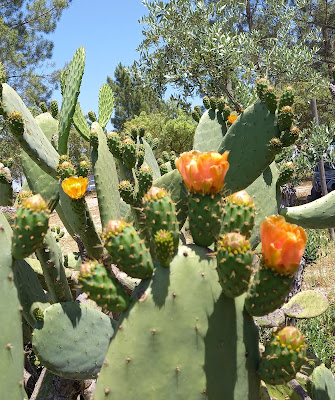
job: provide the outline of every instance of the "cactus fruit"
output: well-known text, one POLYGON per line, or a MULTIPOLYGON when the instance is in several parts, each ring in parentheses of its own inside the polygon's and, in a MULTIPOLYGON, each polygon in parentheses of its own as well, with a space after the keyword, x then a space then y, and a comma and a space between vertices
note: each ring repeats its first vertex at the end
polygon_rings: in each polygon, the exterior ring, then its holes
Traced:
POLYGON ((147 132, 146 131, 145 136, 144 138, 146 142, 150 145, 151 145, 153 139, 151 133, 147 132))
POLYGON ((162 157, 164 161, 165 162, 166 162, 170 161, 170 157, 168 152, 167 151, 163 151, 162 153, 162 157))
POLYGON ((202 115, 201 109, 200 106, 195 106, 193 111, 191 113, 192 118, 197 122, 199 122, 202 115))
POLYGON ((299 137, 301 132, 299 128, 295 126, 290 127, 292 128, 283 131, 281 135, 280 140, 283 146, 286 147, 290 146, 296 142, 296 141, 299 137))
POLYGON ((0 183, 6 183, 11 184, 12 180, 11 172, 10 172, 9 168, 0 163, 0 183))
POLYGON ((122 152, 123 162, 128 169, 131 169, 135 167, 136 163, 136 148, 135 143, 131 138, 127 138, 123 140, 122 145, 122 152))
POLYGON ((39 194, 22 200, 22 204, 18 209, 15 217, 13 229, 12 250, 12 254, 15 259, 19 260, 29 256, 39 247, 42 245, 44 237, 48 229, 49 211, 45 202, 39 194))
POLYGON ((141 167, 142 166, 145 159, 145 152, 143 151, 138 151, 137 154, 137 158, 136 167, 137 169, 141 167))
POLYGON ((167 165, 165 163, 161 165, 160 166, 160 172, 161 176, 162 176, 168 173, 169 172, 168 169, 167 165))
POLYGON ((257 81, 256 86, 256 91, 259 98, 262 102, 265 102, 265 94, 270 84, 268 80, 265 78, 261 78, 257 81))
POLYGON ((159 140, 158 138, 154 138, 152 141, 151 145, 151 149, 154 150, 156 150, 157 149, 159 144, 159 140))
POLYGON ((290 87, 286 87, 282 93, 279 102, 278 107, 279 111, 282 107, 287 106, 292 106, 294 101, 294 93, 293 88, 289 86, 290 87))
POLYGON ((45 102, 40 102, 39 105, 40 108, 43 113, 47 113, 48 111, 48 110, 47 106, 45 102))
POLYGON ((210 109, 211 107, 210 100, 208 96, 204 96, 206 97, 203 97, 203 104, 206 109, 210 109))
POLYGON ((140 127, 138 131, 139 137, 142 138, 145 136, 145 128, 144 126, 140 126, 140 127))
POLYGON ((110 132, 107 136, 107 140, 108 146, 110 151, 113 155, 114 156, 119 159, 122 159, 122 143, 119 134, 116 132, 110 132))
POLYGON ((210 104, 210 108, 215 111, 217 107, 217 102, 216 97, 212 96, 209 99, 210 104))
POLYGON ((157 161, 158 166, 160 166, 164 164, 164 160, 162 158, 158 158, 157 161))
POLYGON ((219 111, 220 112, 222 113, 223 112, 226 105, 226 102, 224 98, 219 98, 217 101, 217 107, 219 111))
POLYGON ((256 211, 254 203, 252 199, 246 191, 240 191, 235 193, 224 200, 223 211, 222 215, 221 228, 221 234, 232 232, 238 232, 247 237, 250 238, 254 223, 256 211))
POLYGON ((276 330, 273 334, 272 338, 266 345, 260 361, 260 374, 262 380, 273 385, 278 385, 289 381, 295 378, 296 374, 302 366, 307 361, 306 354, 307 345, 306 345, 303 336, 295 326, 286 326, 280 330, 276 330))
POLYGON ((272 138, 269 143, 268 145, 271 152, 275 155, 275 154, 279 154, 282 150, 283 148, 283 144, 279 138, 272 138))
POLYGON ((124 180, 119 183, 119 191, 121 196, 126 203, 131 205, 135 205, 136 203, 136 196, 134 186, 128 180, 124 180))
POLYGON ((252 264, 253 254, 250 250, 251 248, 250 244, 242 234, 234 232, 232 232, 225 235, 221 235, 218 242, 217 253, 217 270, 219 277, 219 281, 226 296, 231 298, 239 296, 248 290, 248 286, 252 271, 252 264))
POLYGON ((59 179, 63 180, 66 178, 68 178, 74 176, 76 172, 74 167, 72 163, 69 161, 63 161, 63 162, 57 165, 57 172, 59 179))
POLYGON ((174 251, 177 251, 179 240, 179 227, 175 205, 169 195, 164 189, 152 186, 143 198, 143 210, 147 220, 147 224, 153 237, 160 230, 166 230, 172 234, 173 238, 174 251))
POLYGON ((222 116, 225 122, 226 121, 227 121, 231 113, 231 108, 227 105, 225 105, 222 112, 222 116))
POLYGON ((133 226, 123 220, 110 220, 103 233, 102 237, 105 242, 105 247, 114 261, 122 271, 126 272, 130 276, 135 278, 144 279, 149 278, 153 272, 153 264, 149 249, 146 248, 145 244, 133 226))
POLYGON ((99 139, 97 130, 93 128, 93 123, 91 128, 90 135, 89 140, 90 138, 90 145, 93 149, 97 149, 99 145, 99 139))
POLYGON ((89 111, 88 113, 88 117, 91 122, 96 122, 97 120, 97 119, 96 115, 94 111, 89 111))
POLYGON ((129 296, 125 291, 119 281, 110 277, 110 274, 104 266, 96 261, 92 261, 81 264, 80 273, 78 279, 82 286, 83 291, 102 308, 112 312, 120 312, 126 310, 129 304, 129 296))
POLYGON ((159 262, 163 267, 169 267, 170 263, 175 252, 174 239, 172 233, 169 231, 161 229, 161 230, 157 231, 154 237, 154 242, 156 255, 159 262))
POLYGON ((294 162, 286 162, 281 166, 279 178, 278 177, 277 184, 280 186, 282 186, 289 182, 292 178, 293 175, 295 171, 295 167, 293 163, 294 162))
POLYGON ((13 110, 8 116, 8 121, 9 127, 12 132, 15 136, 22 136, 24 132, 24 123, 22 113, 19 113, 21 112, 13 110))
POLYGON ((153 181, 153 172, 151 168, 149 167, 143 166, 137 171, 138 191, 137 198, 139 199, 143 197, 143 196, 149 189, 152 185, 153 181))
POLYGON ((174 155, 173 154, 170 158, 170 165, 172 170, 176 169, 176 167, 175 163, 177 159, 178 158, 174 155))
POLYGON ((80 176, 84 177, 88 177, 89 171, 90 171, 90 167, 89 162, 85 160, 81 160, 77 168, 77 174, 80 176))
POLYGON ((136 127, 133 127, 131 130, 130 135, 132 139, 136 142, 137 141, 138 131, 136 127))
POLYGON ((54 99, 50 101, 50 112, 53 118, 57 118, 59 113, 58 103, 57 100, 54 99))
POLYGON ((290 129, 290 128, 292 124, 294 115, 293 110, 291 106, 284 106, 279 110, 278 115, 278 124, 280 131, 284 131, 285 130, 290 129))
POLYGON ((275 88, 271 86, 269 86, 265 92, 264 97, 264 101, 268 109, 271 113, 275 113, 276 109, 277 111, 278 100, 275 88))

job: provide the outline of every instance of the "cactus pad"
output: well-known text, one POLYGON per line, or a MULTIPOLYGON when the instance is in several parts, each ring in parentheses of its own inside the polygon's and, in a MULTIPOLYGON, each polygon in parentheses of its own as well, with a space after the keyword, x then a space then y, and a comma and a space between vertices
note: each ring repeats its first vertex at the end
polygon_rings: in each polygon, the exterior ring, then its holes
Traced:
POLYGON ((96 309, 90 308, 84 304, 69 302, 53 304, 44 311, 44 319, 43 323, 39 323, 34 330, 33 341, 33 346, 34 350, 42 364, 55 374, 68 379, 79 379, 77 380, 90 379, 96 377, 104 361, 106 352, 111 338, 114 332, 112 326, 110 318, 96 309))

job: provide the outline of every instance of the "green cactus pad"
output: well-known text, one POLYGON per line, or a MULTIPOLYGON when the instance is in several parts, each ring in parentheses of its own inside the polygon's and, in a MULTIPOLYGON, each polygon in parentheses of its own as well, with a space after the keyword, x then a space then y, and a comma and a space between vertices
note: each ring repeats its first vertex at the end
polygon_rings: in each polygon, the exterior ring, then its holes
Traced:
POLYGON ((225 135, 227 131, 225 122, 220 112, 212 110, 207 110, 203 115, 200 120, 195 132, 193 144, 193 149, 203 152, 212 151, 217 150, 220 146, 225 135))
POLYGON ((114 96, 113 92, 111 88, 108 84, 104 84, 100 87, 99 94, 99 124, 104 130, 111 117, 114 107, 114 96))
POLYGON ((166 400, 185 399, 199 400, 210 399, 221 399, 223 394, 230 400, 258 400, 259 381, 256 371, 258 359, 257 330, 251 317, 243 311, 244 296, 231 300, 223 295, 217 278, 215 258, 211 257, 205 250, 195 246, 189 247, 181 246, 171 263, 169 269, 157 265, 153 279, 142 282, 134 294, 134 302, 123 315, 116 335, 113 340, 106 356, 106 360, 99 376, 94 400, 124 399, 162 399, 166 400), (237 370, 232 374, 222 371, 230 371, 232 361, 237 370), (232 318, 234 323, 227 324, 232 318))
POLYGON ((330 228, 335 226, 335 191, 333 191, 321 198, 309 203, 303 205, 279 209, 279 213, 284 216, 287 222, 293 223, 298 225, 304 228, 319 229, 323 229, 330 228))
POLYGON ((81 109, 79 101, 77 101, 74 114, 73 117, 73 123, 76 129, 82 137, 84 140, 89 141, 90 134, 90 130, 89 128, 86 120, 81 109))
POLYGON ((85 65, 85 51, 83 47, 77 48, 77 50, 67 69, 65 77, 62 106, 61 106, 59 124, 59 154, 67 154, 67 146, 68 138, 78 97, 85 65))
POLYGON ((146 248, 145 244, 133 226, 121 220, 111 221, 110 220, 102 236, 105 242, 105 247, 111 256, 115 264, 117 264, 120 269, 132 277, 141 279, 145 279, 151 276, 153 271, 153 264, 149 249, 146 248))
POLYGON ((241 234, 232 232, 219 238, 217 250, 217 270, 219 278, 219 281, 226 296, 232 298, 240 296, 247 291, 249 282, 252 272, 252 266, 253 254, 250 250, 250 245, 246 239, 241 234))
POLYGON ((36 249, 42 246, 43 240, 48 228, 49 211, 46 204, 40 195, 36 195, 34 196, 23 200, 22 205, 18 208, 16 217, 15 217, 13 230, 12 251, 12 255, 16 260, 25 258, 32 254, 36 249))
POLYGON ((97 262, 88 262, 81 265, 79 278, 78 278, 82 286, 82 290, 87 294, 89 298, 93 300, 101 307, 112 312, 121 312, 128 308, 129 302, 129 296, 125 291, 120 283, 116 279, 110 278, 108 271, 105 267, 97 262))
POLYGON ((282 306, 282 309, 287 316, 293 318, 312 318, 318 316, 322 314, 328 309, 329 303, 326 297, 322 294, 314 290, 306 290, 297 294, 291 298, 288 302, 282 306))
POLYGON ((24 355, 21 324, 22 326, 22 318, 18 296, 18 291, 14 282, 12 266, 11 245, 11 230, 4 215, 0 211, 0 249, 1 253, 0 262, 0 278, 1 282, 0 301, 0 321, 1 325, 0 346, 0 373, 2 378, 0 381, 0 389, 1 397, 5 399, 10 399, 21 400, 25 398, 23 382, 24 355))
POLYGON ((195 193, 191 193, 189 200, 189 210, 190 230, 195 244, 203 246, 210 246, 218 237, 221 227, 222 206, 220 194, 210 195, 203 195, 195 193))
POLYGON ((37 308, 43 310, 47 308, 50 304, 37 275, 30 264, 37 261, 36 259, 32 261, 28 262, 28 259, 16 261, 14 265, 14 273, 15 283, 18 290, 18 294, 21 306, 22 306, 22 314, 31 327, 34 327, 36 323, 36 319, 34 315, 34 310, 37 308))
POLYGON ((335 398, 335 380, 333 375, 331 371, 323 365, 319 365, 321 366, 316 367, 311 377, 312 379, 312 387, 311 389, 313 400, 331 400, 335 398))
POLYGON ((49 294, 54 302, 71 301, 73 300, 66 276, 63 264, 63 258, 61 250, 53 234, 49 230, 44 239, 43 246, 37 250, 37 256, 41 264, 45 281, 47 285, 49 294))
POLYGON ((57 166, 59 156, 57 152, 50 143, 32 115, 19 96, 9 85, 5 84, 3 86, 3 102, 2 104, 5 114, 8 115, 15 110, 19 111, 22 115, 25 127, 23 135, 17 138, 24 151, 33 159, 35 163, 47 173, 56 178, 56 164, 57 166))
POLYGON ((269 269, 260 267, 252 278, 249 284, 249 287, 245 302, 245 308, 252 316, 262 316, 274 311, 284 303, 286 297, 289 293, 293 279, 293 278, 276 273, 269 269))
POLYGON ((33 339, 33 347, 34 351, 43 365, 50 371, 67 379, 75 379, 80 380, 91 379, 96 377, 104 361, 106 352, 111 338, 114 332, 110 318, 98 310, 89 307, 83 304, 70 302, 58 303, 49 306, 44 312, 44 321, 37 326, 34 330, 33 339))
POLYGON ((229 129, 218 151, 222 154, 226 151, 230 152, 228 158, 230 166, 225 179, 225 189, 231 193, 244 189, 257 179, 268 166, 274 158, 273 151, 269 148, 268 144, 270 140, 279 136, 279 131, 275 115, 270 113, 267 109, 264 103, 256 103, 245 110, 237 119, 229 129))
POLYGON ((150 146, 146 141, 142 139, 145 147, 145 154, 144 165, 145 165, 151 168, 153 172, 153 178, 154 180, 159 178, 161 176, 158 164, 157 163, 156 159, 150 146))
POLYGON ((91 128, 97 132, 98 140, 99 144, 97 148, 91 148, 91 157, 98 200, 99 212, 103 229, 105 227, 110 219, 115 219, 120 217, 120 210, 119 206, 120 200, 120 196, 118 190, 118 177, 115 162, 112 154, 109 152, 106 137, 99 123, 93 122, 91 128))

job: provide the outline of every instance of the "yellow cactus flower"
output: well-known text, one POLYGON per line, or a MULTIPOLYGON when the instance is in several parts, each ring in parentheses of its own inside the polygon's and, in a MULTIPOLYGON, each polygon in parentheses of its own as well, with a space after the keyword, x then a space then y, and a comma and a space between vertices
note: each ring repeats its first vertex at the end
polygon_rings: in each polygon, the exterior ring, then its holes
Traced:
POLYGON ((230 114, 228 117, 228 122, 231 124, 233 124, 238 117, 238 116, 234 114, 230 114))
POLYGON ((227 151, 223 154, 212 151, 204 153, 194 150, 194 151, 182 153, 180 157, 176 160, 175 165, 181 174, 186 185, 192 192, 203 194, 215 194, 220 192, 223 188, 225 176, 229 168, 228 157, 229 152, 227 151))
POLYGON ((73 199, 79 199, 83 197, 84 196, 87 189, 89 183, 89 179, 86 177, 71 177, 63 180, 62 185, 62 187, 64 191, 67 195, 73 199))

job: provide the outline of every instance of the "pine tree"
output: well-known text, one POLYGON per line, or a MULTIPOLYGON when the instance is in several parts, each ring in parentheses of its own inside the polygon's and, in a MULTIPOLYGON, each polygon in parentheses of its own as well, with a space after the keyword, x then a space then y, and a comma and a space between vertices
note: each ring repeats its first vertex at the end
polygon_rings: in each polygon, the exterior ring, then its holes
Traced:
POLYGON ((160 110, 163 104, 162 100, 157 93, 141 76, 136 64, 129 68, 128 68, 120 63, 116 68, 114 74, 115 80, 107 76, 107 82, 111 87, 115 96, 115 114, 113 119, 111 120, 116 130, 120 131, 124 123, 135 116, 137 116, 144 110, 147 114, 160 110))

